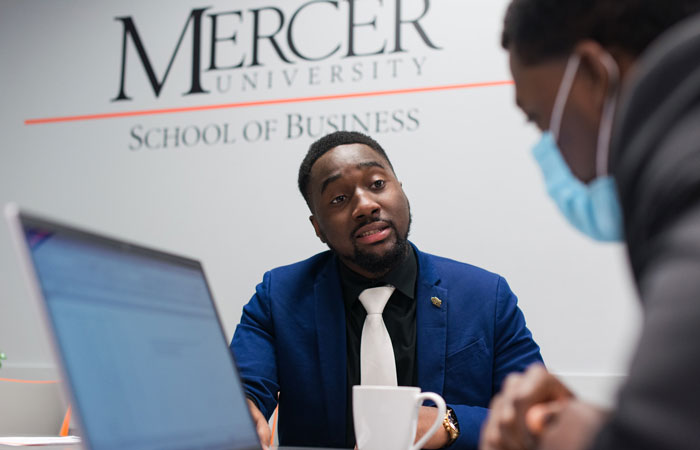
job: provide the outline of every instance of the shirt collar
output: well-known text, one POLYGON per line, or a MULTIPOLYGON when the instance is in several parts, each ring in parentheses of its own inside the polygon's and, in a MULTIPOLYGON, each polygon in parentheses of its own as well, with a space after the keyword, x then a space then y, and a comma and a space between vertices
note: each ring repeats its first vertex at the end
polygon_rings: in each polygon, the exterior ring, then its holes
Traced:
POLYGON ((388 284, 395 286, 397 290, 410 299, 415 299, 415 289, 417 277, 417 260, 414 248, 410 246, 406 256, 396 267, 379 279, 369 279, 362 276, 351 270, 339 260, 339 272, 345 301, 348 308, 358 299, 360 293, 364 290, 371 287, 382 286, 388 284))

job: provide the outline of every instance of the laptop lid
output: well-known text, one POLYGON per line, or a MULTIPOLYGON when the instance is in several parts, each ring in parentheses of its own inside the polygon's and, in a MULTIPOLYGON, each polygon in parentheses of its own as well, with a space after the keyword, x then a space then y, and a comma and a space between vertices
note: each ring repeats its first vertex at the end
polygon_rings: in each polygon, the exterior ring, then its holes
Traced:
POLYGON ((94 449, 259 449, 260 445, 246 402, 237 370, 227 343, 200 262, 131 244, 61 224, 20 210, 13 204, 4 209, 33 294, 43 311, 54 342, 54 348, 70 399, 82 430, 84 446, 94 449))

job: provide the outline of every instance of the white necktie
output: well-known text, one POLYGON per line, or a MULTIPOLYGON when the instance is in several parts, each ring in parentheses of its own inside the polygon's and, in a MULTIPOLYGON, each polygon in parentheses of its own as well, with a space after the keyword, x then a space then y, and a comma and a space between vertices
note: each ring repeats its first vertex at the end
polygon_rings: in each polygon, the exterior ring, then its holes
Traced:
POLYGON ((387 302, 394 290, 394 286, 389 285, 366 289, 359 295, 359 299, 367 312, 367 316, 362 330, 360 356, 361 378, 361 385, 378 385, 397 386, 397 379, 395 361, 391 340, 382 317, 382 313, 387 302))

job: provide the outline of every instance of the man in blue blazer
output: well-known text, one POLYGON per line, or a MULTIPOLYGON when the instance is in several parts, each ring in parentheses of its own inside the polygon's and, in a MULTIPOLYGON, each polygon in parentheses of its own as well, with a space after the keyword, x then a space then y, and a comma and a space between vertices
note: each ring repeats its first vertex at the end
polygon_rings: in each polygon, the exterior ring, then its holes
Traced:
MULTIPOLYGON (((251 410, 263 444, 269 442, 270 432, 267 421, 279 403, 279 439, 281 445, 353 448, 351 387, 360 383, 360 344, 366 312, 357 297, 364 288, 385 285, 396 286, 382 314, 394 351, 397 385, 413 385, 442 395, 449 408, 443 427, 428 442, 425 448, 477 449, 480 428, 487 415, 487 406, 509 373, 522 370, 542 358, 517 305, 517 300, 504 279, 477 267, 422 252, 407 240, 411 220, 409 203, 384 151, 373 139, 359 133, 340 131, 324 137, 312 145, 299 171, 299 187, 312 213, 310 219, 318 237, 331 248, 304 261, 267 272, 244 310, 231 344, 242 377, 251 410)), ((425 406, 420 408, 417 438, 424 434, 437 415, 437 408, 425 406)))

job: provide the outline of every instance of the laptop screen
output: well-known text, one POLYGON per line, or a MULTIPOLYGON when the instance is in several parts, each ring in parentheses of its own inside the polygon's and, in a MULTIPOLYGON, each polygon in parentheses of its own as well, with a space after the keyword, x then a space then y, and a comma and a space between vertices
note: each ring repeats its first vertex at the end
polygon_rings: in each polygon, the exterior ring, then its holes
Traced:
POLYGON ((44 298, 57 345, 83 427, 83 438, 92 449, 260 449, 259 443, 246 403, 236 368, 225 340, 201 266, 198 262, 130 245, 21 215, 22 227, 44 298))

